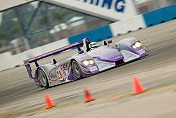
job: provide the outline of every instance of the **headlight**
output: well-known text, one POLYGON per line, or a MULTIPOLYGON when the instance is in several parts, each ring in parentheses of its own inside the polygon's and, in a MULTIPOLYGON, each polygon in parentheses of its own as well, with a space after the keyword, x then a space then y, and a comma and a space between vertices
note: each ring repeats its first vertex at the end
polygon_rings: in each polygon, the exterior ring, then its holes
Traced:
POLYGON ((85 60, 84 62, 83 60, 83 64, 87 65, 85 66, 89 65, 89 61, 85 60))
POLYGON ((140 42, 136 42, 133 46, 132 44, 133 49, 139 49, 143 46, 142 45, 140 42))
POLYGON ((89 60, 89 62, 92 66, 94 63, 94 61, 93 60, 89 60))
POLYGON ((136 49, 136 46, 135 45, 131 46, 135 49, 136 49))
POLYGON ((141 47, 143 45, 139 42, 136 42, 135 45, 137 47, 141 47))
POLYGON ((94 64, 94 60, 84 60, 83 63, 84 64, 87 66, 89 65, 93 65, 94 64))

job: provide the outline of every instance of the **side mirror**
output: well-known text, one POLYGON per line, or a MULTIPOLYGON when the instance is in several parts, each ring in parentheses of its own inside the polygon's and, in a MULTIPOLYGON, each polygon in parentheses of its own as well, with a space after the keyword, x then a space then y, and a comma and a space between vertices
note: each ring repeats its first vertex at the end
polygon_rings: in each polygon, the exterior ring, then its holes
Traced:
POLYGON ((84 52, 78 45, 77 47, 79 55, 80 54, 84 53, 84 52))
POLYGON ((83 52, 85 51, 81 50, 77 52, 80 54, 85 53, 83 52))
POLYGON ((112 43, 112 40, 108 40, 108 44, 112 43))
POLYGON ((112 40, 108 40, 108 48, 110 44, 111 42, 112 44, 112 40))

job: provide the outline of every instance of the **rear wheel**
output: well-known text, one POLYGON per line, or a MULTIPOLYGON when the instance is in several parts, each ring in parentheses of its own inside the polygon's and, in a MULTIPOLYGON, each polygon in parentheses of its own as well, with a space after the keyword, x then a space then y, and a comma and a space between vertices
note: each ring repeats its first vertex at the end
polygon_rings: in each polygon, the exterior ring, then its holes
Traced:
POLYGON ((77 79, 81 79, 83 76, 82 77, 82 72, 80 67, 78 63, 76 62, 78 61, 73 60, 71 64, 71 66, 75 75, 77 79))
POLYGON ((45 73, 42 69, 39 68, 38 71, 38 77, 37 77, 39 81, 43 88, 44 87, 45 89, 49 88, 49 85, 47 77, 45 73))

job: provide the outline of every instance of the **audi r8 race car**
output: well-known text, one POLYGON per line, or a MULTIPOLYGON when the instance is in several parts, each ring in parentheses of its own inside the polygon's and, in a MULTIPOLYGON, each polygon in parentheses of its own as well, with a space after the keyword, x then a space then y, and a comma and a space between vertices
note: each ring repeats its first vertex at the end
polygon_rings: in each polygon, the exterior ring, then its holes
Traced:
POLYGON ((147 53, 145 48, 142 44, 137 38, 133 37, 128 37, 128 38, 121 40, 117 43, 113 45, 109 45, 112 43, 112 40, 107 41, 109 42, 103 41, 103 44, 97 45, 97 43, 96 42, 92 42, 87 38, 75 43, 55 50, 29 59, 24 61, 25 66, 27 70, 29 77, 33 79, 38 86, 41 87, 47 88, 52 86, 76 80, 102 71, 119 65, 123 63, 129 62, 133 60, 137 59, 146 55, 147 53), (39 65, 37 61, 52 55, 57 54, 64 51, 72 48, 77 47, 78 51, 78 52, 66 60, 60 63, 57 62, 56 59, 52 59, 52 62, 43 65, 39 65), (30 63, 35 62, 36 68, 35 72, 33 77, 32 73, 32 70, 30 64, 30 63))

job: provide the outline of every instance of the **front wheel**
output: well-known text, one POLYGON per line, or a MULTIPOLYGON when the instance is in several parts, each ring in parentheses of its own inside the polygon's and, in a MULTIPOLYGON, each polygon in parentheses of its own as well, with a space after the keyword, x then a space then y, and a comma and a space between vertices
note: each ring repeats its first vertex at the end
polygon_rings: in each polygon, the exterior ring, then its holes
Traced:
POLYGON ((77 79, 80 79, 84 76, 82 76, 82 72, 80 67, 77 62, 78 61, 73 60, 71 64, 72 69, 77 79))
POLYGON ((43 88, 44 87, 45 89, 49 88, 49 85, 47 77, 45 73, 42 69, 39 68, 38 71, 38 77, 37 77, 39 81, 43 88))

